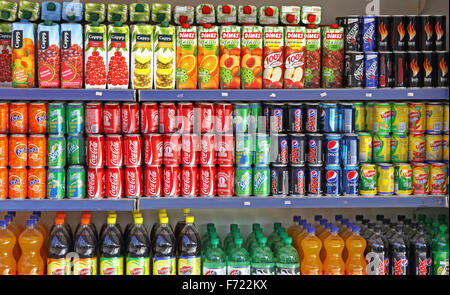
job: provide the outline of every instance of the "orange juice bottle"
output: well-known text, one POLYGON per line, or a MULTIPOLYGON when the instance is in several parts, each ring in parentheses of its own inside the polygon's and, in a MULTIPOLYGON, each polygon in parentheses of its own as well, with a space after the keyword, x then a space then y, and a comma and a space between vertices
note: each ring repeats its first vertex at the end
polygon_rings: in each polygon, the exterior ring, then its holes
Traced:
POLYGON ((16 275, 16 260, 13 254, 13 250, 15 246, 17 240, 16 236, 13 232, 9 230, 7 224, 9 223, 6 221, 0 221, 0 275, 16 275))
POLYGON ((177 54, 176 63, 176 89, 197 89, 197 51, 198 53, 197 44, 197 26, 191 26, 188 24, 183 24, 177 27, 176 56, 177 54))
POLYGON ((44 262, 40 254, 40 250, 42 246, 44 238, 40 231, 35 227, 35 220, 28 220, 26 229, 22 232, 19 238, 19 244, 21 248, 22 253, 17 265, 17 273, 20 275, 44 275, 44 262))
POLYGON ((293 224, 288 228, 287 232, 289 237, 292 237, 293 233, 298 231, 302 229, 299 224, 300 218, 300 216, 294 216, 293 219, 293 224))
MULTIPOLYGON (((39 217, 36 213, 36 211, 34 211, 32 216, 31 214, 30 218, 31 220, 35 220, 35 228, 40 231, 44 239, 40 250, 40 254, 44 262, 46 261, 47 261, 47 243, 46 239, 48 235, 48 230, 47 226, 39 222, 39 217)), ((46 273, 46 264, 44 263, 44 273, 46 273)), ((40 211, 39 214, 40 216, 40 211)))
POLYGON ((301 246, 302 241, 308 234, 308 228, 312 227, 311 226, 310 224, 305 224, 302 231, 297 235, 295 239, 295 243, 294 247, 296 248, 299 253, 299 256, 300 262, 303 258, 303 253, 302 244, 301 246))
POLYGON ((345 271, 346 275, 366 275, 366 270, 367 264, 365 260, 364 253, 367 244, 365 239, 360 236, 360 228, 356 225, 352 230, 352 235, 348 237, 345 243, 348 251, 348 257, 345 263, 345 271))
POLYGON ((13 249, 13 255, 16 261, 20 258, 21 252, 20 247, 18 241, 19 235, 20 237, 21 230, 18 225, 13 222, 13 216, 8 214, 4 218, 7 223, 8 228, 16 237, 16 241, 15 245, 13 249))
POLYGON ((210 24, 203 24, 198 30, 198 89, 219 89, 219 26, 213 26, 210 24))
POLYGON ((304 255, 301 264, 301 275, 322 275, 322 263, 319 256, 320 250, 322 246, 322 242, 320 240, 315 234, 316 230, 312 227, 308 229, 308 235, 302 240, 301 245, 304 255))
POLYGON ((325 257, 323 267, 324 275, 345 275, 345 264, 342 258, 342 252, 344 248, 344 241, 338 234, 338 227, 334 225, 331 229, 330 235, 324 239, 325 257))
MULTIPOLYGON (((346 240, 347 242, 348 236, 349 238, 352 234, 352 229, 354 225, 353 223, 348 223, 347 222, 345 230, 339 235, 343 238, 345 244, 346 240)), ((343 258, 345 262, 348 256, 348 250, 346 246, 343 251, 343 258)))
MULTIPOLYGON (((331 230, 333 226, 331 223, 326 223, 325 226, 325 228, 321 233, 317 235, 322 242, 322 244, 323 244, 326 238, 331 235, 331 230)), ((320 256, 322 263, 325 259, 326 253, 325 247, 322 247, 321 251, 320 252, 320 256)))

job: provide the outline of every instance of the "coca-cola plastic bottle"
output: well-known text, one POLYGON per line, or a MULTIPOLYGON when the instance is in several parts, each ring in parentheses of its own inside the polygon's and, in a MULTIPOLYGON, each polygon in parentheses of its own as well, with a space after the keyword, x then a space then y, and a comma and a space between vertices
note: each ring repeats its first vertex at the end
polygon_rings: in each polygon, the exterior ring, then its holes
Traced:
POLYGON ((411 275, 432 275, 432 261, 431 256, 432 248, 431 241, 426 234, 424 225, 419 225, 416 233, 411 239, 411 253, 410 258, 411 264, 410 269, 411 275))
POLYGON ((390 250, 390 255, 391 259, 390 268, 391 275, 409 275, 410 263, 409 255, 410 253, 410 244, 403 232, 403 224, 398 224, 395 229, 396 229, 394 234, 390 240, 389 238, 390 250))
POLYGON ((389 275, 389 264, 390 260, 389 255, 389 243, 387 239, 383 235, 381 229, 381 225, 375 225, 374 230, 371 236, 367 238, 367 246, 365 256, 367 264, 367 275, 389 275))

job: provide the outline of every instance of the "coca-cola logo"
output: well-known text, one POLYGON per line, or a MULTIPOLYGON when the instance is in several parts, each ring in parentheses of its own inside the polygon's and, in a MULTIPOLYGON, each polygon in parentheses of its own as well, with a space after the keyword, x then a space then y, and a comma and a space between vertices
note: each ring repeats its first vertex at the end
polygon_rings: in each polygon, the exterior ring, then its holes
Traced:
POLYGON ((111 195, 114 197, 120 196, 119 195, 119 173, 115 172, 116 173, 112 172, 114 173, 110 173, 109 177, 110 191, 111 195))
POLYGON ((138 148, 139 146, 137 141, 132 141, 130 142, 129 143, 129 147, 130 163, 133 165, 138 165, 139 163, 138 155, 140 154, 138 150, 138 148))
POLYGON ((131 195, 136 195, 137 189, 136 177, 136 173, 134 171, 130 171, 128 174, 127 180, 128 182, 128 188, 129 186, 128 193, 131 195))
POLYGON ((202 194, 207 195, 209 195, 210 192, 209 191, 211 179, 210 179, 211 177, 210 172, 207 170, 202 170, 202 172, 200 176, 202 180, 202 185, 201 190, 202 194))
POLYGON ((94 173, 88 173, 88 196, 90 197, 94 197, 95 195, 95 187, 96 189, 95 182, 95 177, 96 177, 94 173))
POLYGON ((282 52, 280 51, 272 53, 271 53, 265 57, 264 62, 264 66, 265 68, 269 68, 278 67, 282 65, 281 56, 282 56, 282 52))
POLYGON ((155 195, 158 193, 157 178, 157 172, 155 171, 149 171, 148 173, 147 180, 149 187, 149 191, 151 195, 155 195))
POLYGON ((119 165, 120 164, 119 155, 120 151, 119 146, 119 142, 117 141, 113 142, 112 141, 110 145, 111 159, 111 164, 115 165, 119 165))
POLYGON ((172 125, 169 125, 169 130, 174 130, 175 128, 175 109, 169 109, 168 111, 168 115, 169 123, 172 125))
POLYGON ((126 130, 129 125, 129 115, 128 111, 124 109, 122 113, 122 119, 123 129, 125 129, 126 130))
POLYGON ((208 139, 203 139, 201 143, 201 162, 203 163, 207 163, 208 161, 208 155, 209 157, 208 148, 209 146, 208 139))
POLYGON ((191 176, 191 172, 186 170, 184 170, 182 174, 183 184, 183 194, 189 195, 190 194, 191 182, 192 184, 191 176))
POLYGON ((89 161, 92 166, 94 166, 98 164, 98 144, 96 141, 92 141, 92 139, 89 143, 90 158, 89 161))

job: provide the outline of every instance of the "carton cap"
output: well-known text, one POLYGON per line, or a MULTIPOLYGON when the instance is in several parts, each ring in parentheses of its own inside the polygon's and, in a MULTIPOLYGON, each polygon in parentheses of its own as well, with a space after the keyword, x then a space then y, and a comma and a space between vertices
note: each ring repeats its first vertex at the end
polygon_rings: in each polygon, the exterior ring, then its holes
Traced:
POLYGON ((99 14, 97 13, 90 13, 90 15, 89 15, 93 23, 98 21, 99 19, 99 14))
POLYGON ((23 14, 23 18, 28 20, 29 19, 31 18, 32 14, 30 11, 24 11, 23 14))
POLYGON ((46 26, 50 26, 54 23, 50 20, 45 20, 44 23, 46 26))
POLYGON ((86 218, 82 218, 81 223, 83 225, 89 225, 90 221, 90 220, 86 218))
POLYGON ((212 25, 210 24, 203 24, 203 27, 206 28, 211 28, 212 25))
POLYGON ((116 27, 120 27, 124 24, 120 21, 114 21, 114 26, 116 27))
POLYGON ((230 14, 231 13, 231 9, 229 5, 226 5, 222 7, 222 13, 226 14, 230 14))
POLYGON ((273 16, 273 9, 271 7, 267 7, 265 10, 265 15, 268 16, 273 16))
POLYGON ((194 223, 194 216, 187 216, 186 219, 186 223, 194 223))
POLYGON ((76 19, 75 15, 67 15, 67 19, 70 21, 74 21, 76 19))
POLYGON ((50 11, 55 11, 56 9, 56 5, 52 2, 51 2, 47 4, 47 10, 50 11))
POLYGON ((293 23, 295 20, 295 15, 291 14, 287 14, 289 15, 286 15, 286 21, 289 23, 293 23))
POLYGON ((308 22, 313 23, 316 21, 316 15, 314 14, 308 14, 307 18, 308 22))
POLYGON ((136 3, 135 10, 137 12, 143 12, 144 10, 144 6, 142 4, 138 3, 137 5, 136 3))
POLYGON ((186 214, 190 213, 190 209, 185 208, 187 209, 182 209, 182 213, 186 214))
POLYGON ((252 9, 251 6, 247 5, 243 8, 244 15, 245 14, 250 14, 252 13, 252 9))
POLYGON ((1 17, 4 19, 9 19, 10 17, 10 12, 8 11, 1 11, 1 17))
POLYGON ((184 15, 180 15, 182 16, 179 16, 179 22, 183 25, 187 23, 188 19, 188 17, 184 15))
POLYGON ((338 24, 331 24, 330 27, 332 29, 337 29, 338 28, 338 24))
POLYGON ((162 22, 165 18, 165 15, 162 13, 157 13, 156 16, 156 18, 158 22, 162 22))
POLYGON ((112 14, 112 21, 115 22, 120 21, 121 19, 121 15, 119 14, 114 14, 116 13, 112 14))
POLYGON ((211 12, 211 8, 208 6, 206 5, 202 7, 202 13, 205 14, 210 14, 211 12))
POLYGON ((308 24, 306 27, 309 29, 314 29, 315 27, 315 25, 313 24, 308 24))

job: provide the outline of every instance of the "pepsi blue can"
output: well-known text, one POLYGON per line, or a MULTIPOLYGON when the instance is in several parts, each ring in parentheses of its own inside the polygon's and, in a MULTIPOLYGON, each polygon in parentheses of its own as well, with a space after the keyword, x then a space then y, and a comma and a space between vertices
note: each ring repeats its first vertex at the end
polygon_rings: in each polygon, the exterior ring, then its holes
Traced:
POLYGON ((374 51, 376 50, 375 46, 376 42, 376 18, 373 16, 362 16, 362 47, 363 51, 374 51))
POLYGON ((306 170, 307 188, 307 195, 310 196, 319 196, 323 194, 324 190, 324 169, 323 165, 308 165, 306 170))
POLYGON ((289 160, 289 139, 287 134, 271 134, 270 137, 270 160, 272 164, 284 164, 284 165, 288 164, 289 160))
POLYGON ((325 134, 324 147, 324 160, 327 165, 340 165, 341 161, 341 154, 340 156, 343 135, 341 134, 325 134))
POLYGON ((360 194, 359 193, 359 177, 358 166, 356 165, 345 165, 343 168, 343 179, 342 183, 343 189, 343 194, 352 196, 360 194))
POLYGON ((335 103, 322 103, 320 106, 320 113, 321 111, 320 120, 320 127, 323 132, 328 133, 338 133, 339 131, 339 114, 338 105, 335 103))
POLYGON ((358 163, 359 147, 359 138, 357 134, 344 134, 343 137, 342 141, 341 156, 341 163, 344 165, 357 165, 358 163))
POLYGON ((354 133, 355 131, 355 110, 353 104, 349 103, 342 103, 340 104, 339 105, 339 132, 342 133, 354 133))
POLYGON ((289 103, 288 106, 288 131, 290 132, 294 132, 296 133, 301 132, 304 130, 303 123, 304 125, 303 112, 303 104, 299 103, 289 103))
POLYGON ((366 88, 377 88, 378 86, 378 52, 365 52, 364 59, 365 59, 364 63, 365 69, 365 82, 364 84, 366 88))
POLYGON ((295 196, 301 196, 305 195, 306 191, 306 175, 305 166, 303 165, 291 165, 289 169, 290 169, 290 177, 289 194, 295 196))
POLYGON ((325 194, 328 196, 338 196, 342 194, 342 170, 340 166, 341 165, 326 165, 325 170, 325 194))
POLYGON ((323 164, 323 144, 324 138, 323 134, 308 134, 308 141, 307 162, 310 164, 323 164))
POLYGON ((269 105, 269 127, 270 133, 281 133, 285 131, 286 131, 286 126, 285 126, 287 122, 286 115, 286 108, 285 104, 281 103, 274 103, 269 105))
POLYGON ((289 160, 290 164, 305 164, 305 152, 306 140, 306 136, 305 134, 297 133, 293 133, 289 135, 289 160))
POLYGON ((270 185, 271 187, 271 195, 274 196, 285 196, 289 194, 289 171, 287 167, 287 165, 278 165, 276 164, 271 166, 271 181, 270 185))
POLYGON ((319 103, 309 103, 305 105, 305 122, 304 127, 305 131, 311 133, 315 133, 320 131, 320 127, 319 116, 320 115, 319 111, 319 103))

